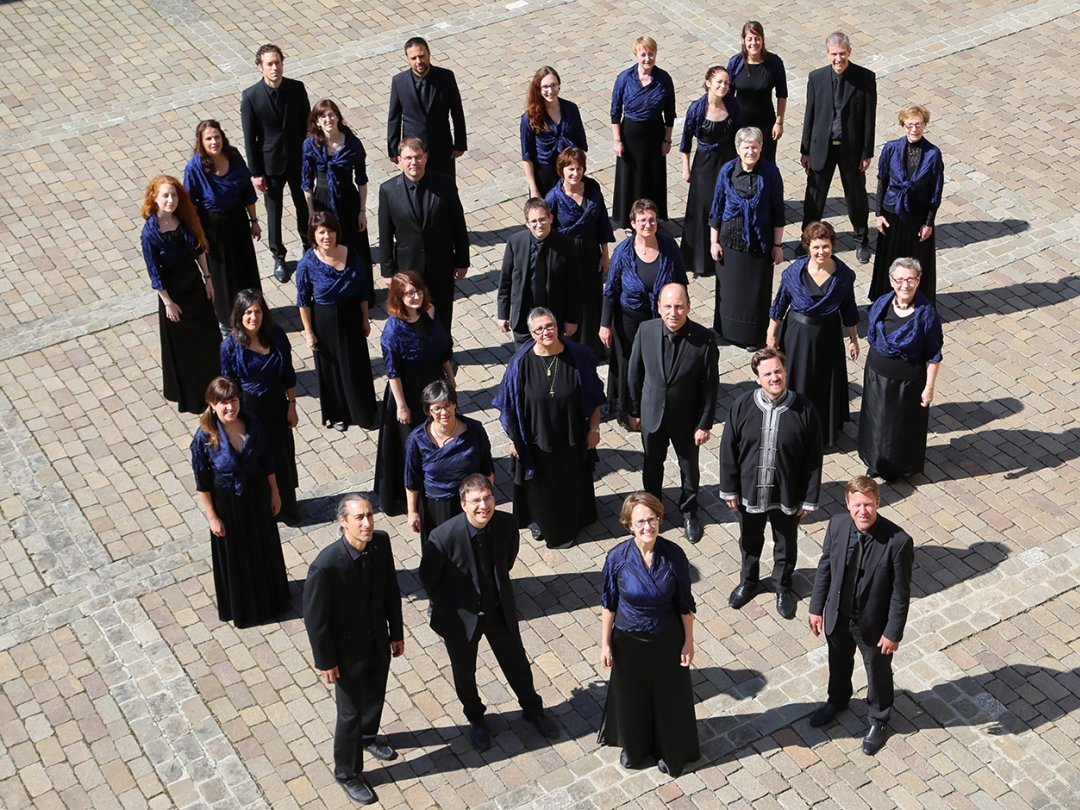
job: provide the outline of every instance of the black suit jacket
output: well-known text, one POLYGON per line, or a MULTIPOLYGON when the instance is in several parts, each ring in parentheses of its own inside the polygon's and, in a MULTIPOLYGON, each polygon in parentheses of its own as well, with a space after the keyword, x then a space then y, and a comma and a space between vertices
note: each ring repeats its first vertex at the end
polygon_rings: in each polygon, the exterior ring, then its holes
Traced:
POLYGON ((642 433, 653 433, 666 423, 670 430, 684 430, 691 434, 697 429, 712 430, 718 391, 718 350, 712 331, 689 319, 681 333, 683 342, 670 376, 665 376, 662 352, 666 328, 660 319, 643 322, 635 337, 627 373, 631 402, 631 413, 640 416, 642 433))
MULTIPOLYGON (((841 152, 841 164, 850 167, 874 155, 875 122, 877 98, 875 73, 850 62, 843 75, 844 81, 841 120, 842 141, 841 152)), ((812 71, 809 75, 800 152, 810 156, 810 167, 819 172, 826 164, 830 143, 834 109, 832 87, 833 68, 829 65, 812 71)))
POLYGON ((299 172, 302 156, 303 143, 307 133, 307 121, 311 108, 304 83, 285 77, 279 88, 279 97, 284 105, 283 115, 278 115, 270 100, 265 83, 262 79, 242 92, 241 117, 248 166, 253 177, 286 175, 299 172))
MULTIPOLYGON (((895 642, 900 642, 904 633, 910 602, 910 585, 914 551, 912 538, 895 524, 879 515, 869 532, 873 538, 863 563, 864 572, 856 593, 856 604, 859 609, 859 625, 863 640, 875 646, 882 635, 895 642)), ((853 554, 848 542, 854 522, 848 514, 833 516, 829 522, 809 604, 809 613, 823 615, 826 635, 832 634, 837 625, 845 570, 853 554)))
POLYGON ((390 277, 400 270, 412 270, 424 277, 451 277, 454 269, 469 266, 469 243, 463 208, 455 185, 448 176, 428 170, 421 181, 425 194, 423 222, 418 221, 410 202, 404 175, 400 174, 383 183, 379 189, 379 231, 381 276, 390 277))
MULTIPOLYGON (((465 514, 460 514, 433 530, 423 549, 418 574, 431 602, 431 628, 448 643, 461 644, 472 640, 476 637, 480 604, 479 573, 465 514)), ((519 545, 519 534, 516 522, 510 514, 496 511, 487 527, 492 550, 492 561, 498 593, 507 626, 517 633, 518 622, 511 579, 509 573, 515 563, 519 545)))
POLYGON ((452 151, 465 151, 467 147, 466 125, 461 98, 454 73, 446 68, 431 66, 427 79, 433 91, 429 106, 422 105, 410 69, 401 72, 392 79, 388 116, 387 150, 391 159, 398 156, 400 142, 403 137, 417 137, 423 142, 432 160, 437 164, 445 164, 449 159, 452 151), (453 123, 453 134, 450 125, 451 118, 453 123))
MULTIPOLYGON (((546 271, 546 296, 534 297, 534 306, 544 306, 552 310, 560 327, 564 327, 566 323, 581 324, 580 269, 577 241, 552 230, 543 242, 546 271)), ((509 320, 512 330, 525 332, 528 313, 521 310, 526 294, 525 287, 529 270, 532 235, 526 228, 510 236, 505 248, 497 299, 497 318, 509 320)))
POLYGON ((317 670, 328 670, 337 666, 343 677, 357 677, 364 663, 370 664, 370 650, 374 647, 381 663, 388 665, 391 654, 389 642, 403 640, 401 598, 389 538, 385 532, 376 531, 368 546, 372 562, 372 594, 362 594, 360 574, 340 536, 321 551, 309 568, 303 596, 303 615, 317 670))

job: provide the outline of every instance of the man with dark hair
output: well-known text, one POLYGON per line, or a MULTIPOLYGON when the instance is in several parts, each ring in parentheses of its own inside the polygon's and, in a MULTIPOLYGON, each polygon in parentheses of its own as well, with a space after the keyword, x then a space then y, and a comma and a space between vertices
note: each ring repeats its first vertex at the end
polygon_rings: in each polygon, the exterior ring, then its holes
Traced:
POLYGON ((545 739, 555 739, 559 730, 543 710, 542 700, 535 690, 530 666, 519 631, 512 583, 509 573, 515 563, 519 545, 519 532, 512 515, 496 511, 492 483, 482 474, 471 474, 462 481, 459 490, 463 512, 435 529, 424 546, 418 574, 431 603, 430 626, 444 641, 450 659, 455 689, 469 724, 468 739, 479 752, 491 747, 490 733, 484 721, 485 708, 478 691, 476 681, 476 661, 480 637, 485 635, 527 719, 545 739))
POLYGON ((341 498, 336 512, 341 533, 336 541, 323 549, 309 568, 303 596, 303 613, 316 670, 325 683, 335 685, 337 716, 334 739, 334 774, 349 796, 361 804, 372 804, 378 799, 363 775, 363 751, 382 761, 396 760, 397 752, 386 742, 380 742, 376 736, 381 718, 391 657, 401 656, 404 652, 401 600, 388 534, 374 529, 373 507, 368 499, 354 492, 341 498))
POLYGON ((787 620, 795 618, 796 602, 791 586, 797 558, 797 539, 800 518, 818 506, 822 461, 821 429, 815 408, 807 399, 787 388, 784 355, 775 349, 767 348, 755 352, 750 363, 760 388, 742 395, 731 407, 721 440, 719 497, 739 514, 742 564, 740 581, 730 594, 729 605, 739 610, 758 593, 760 558, 763 550, 765 523, 772 525, 774 566, 772 576, 778 614, 787 620))
POLYGON ((256 64, 264 78, 242 92, 241 117, 247 161, 255 189, 263 193, 267 214, 267 242, 274 260, 274 275, 279 282, 285 283, 290 279, 285 264, 286 251, 281 230, 284 187, 288 186, 296 214, 296 226, 305 251, 307 247, 308 210, 301 184, 301 166, 303 145, 307 131, 307 120, 311 109, 304 83, 283 76, 284 54, 276 44, 265 44, 256 53, 256 64))
POLYGON ((868 730, 861 747, 865 754, 874 755, 885 743, 894 695, 892 658, 902 639, 910 603, 910 585, 914 554, 912 538, 893 522, 879 515, 880 493, 877 482, 866 476, 857 476, 847 483, 845 500, 848 514, 832 516, 828 525, 809 606, 809 626, 816 637, 824 630, 828 647, 829 674, 828 700, 811 715, 810 726, 819 727, 831 722, 837 713, 845 709, 852 695, 852 678, 855 650, 862 655, 867 677, 868 730))
POLYGON ((428 44, 422 37, 412 37, 405 43, 404 52, 411 67, 393 77, 388 113, 388 156, 397 163, 399 159, 399 148, 402 138, 411 137, 419 138, 425 147, 433 170, 449 175, 452 180, 455 175, 455 162, 467 149, 466 125, 461 98, 454 73, 448 69, 432 66, 428 44), (451 119, 453 123, 453 135, 450 126, 451 119))

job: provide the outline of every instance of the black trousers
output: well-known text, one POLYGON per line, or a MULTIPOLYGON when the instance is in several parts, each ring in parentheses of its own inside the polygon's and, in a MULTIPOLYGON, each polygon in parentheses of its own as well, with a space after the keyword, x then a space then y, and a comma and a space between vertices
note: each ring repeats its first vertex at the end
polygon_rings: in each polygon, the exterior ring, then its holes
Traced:
POLYGON ((423 273, 423 278, 429 289, 432 304, 439 319, 452 338, 452 329, 453 307, 456 284, 452 271, 441 271, 437 273, 423 273))
POLYGON ((679 466, 681 487, 680 491, 679 508, 682 513, 696 513, 698 506, 698 495, 700 476, 699 461, 700 449, 693 439, 693 426, 679 426, 673 431, 663 422, 656 432, 642 433, 644 457, 642 469, 642 488, 662 500, 663 469, 669 443, 674 447, 679 466))
POLYGON ((518 699, 519 704, 526 715, 536 715, 542 712, 542 700, 535 690, 530 666, 517 628, 509 628, 500 608, 496 612, 480 616, 476 635, 473 640, 462 643, 445 642, 450 659, 456 693, 463 706, 466 718, 471 723, 481 722, 486 709, 479 695, 476 682, 476 662, 480 637, 485 636, 512 690, 518 699))
POLYGON ((829 669, 828 702, 841 708, 847 705, 852 695, 852 676, 856 648, 861 653, 866 671, 868 685, 866 702, 870 719, 884 722, 888 721, 894 700, 894 692, 892 666, 892 655, 883 655, 876 645, 879 639, 863 639, 857 620, 840 615, 832 634, 827 636, 829 669))
POLYGON ((299 168, 294 173, 283 175, 266 175, 267 190, 263 196, 266 209, 267 227, 266 240, 271 253, 275 260, 285 260, 286 252, 282 237, 283 198, 285 187, 288 186, 296 214, 296 227, 305 251, 309 247, 307 237, 309 214, 304 194, 301 188, 301 180, 299 168))
POLYGON ((748 513, 743 505, 739 509, 741 533, 740 546, 742 554, 742 583, 757 583, 759 579, 760 560, 764 544, 764 534, 766 523, 772 527, 774 564, 772 579, 781 588, 790 590, 797 557, 797 542, 799 519, 798 515, 788 515, 778 508, 762 513, 748 513))
POLYGON ((825 165, 819 172, 809 168, 805 195, 802 228, 811 222, 822 220, 835 168, 839 167, 841 180, 849 217, 858 243, 862 245, 868 245, 868 219, 869 211, 865 172, 860 172, 858 163, 849 166, 841 161, 841 145, 831 145, 825 165))
POLYGON ((340 781, 345 781, 363 772, 363 755, 365 746, 374 741, 378 731, 384 704, 389 668, 389 659, 382 660, 373 648, 359 672, 348 677, 340 677, 335 685, 337 715, 334 738, 334 775, 340 781))

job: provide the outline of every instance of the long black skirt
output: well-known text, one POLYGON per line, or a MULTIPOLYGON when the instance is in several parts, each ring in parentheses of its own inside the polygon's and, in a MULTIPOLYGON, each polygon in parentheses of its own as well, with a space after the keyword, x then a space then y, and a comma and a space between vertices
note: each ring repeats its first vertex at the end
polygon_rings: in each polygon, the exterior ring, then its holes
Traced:
POLYGON ((578 447, 568 446, 544 453, 533 446, 532 451, 536 469, 533 479, 524 480, 522 465, 515 458, 511 459, 513 479, 513 511, 520 529, 535 523, 549 547, 563 545, 574 541, 581 530, 597 520, 594 483, 592 477, 593 463, 583 464, 578 447))
POLYGON ((224 524, 226 534, 222 539, 211 535, 212 563, 220 621, 233 621, 237 628, 251 627, 274 619, 288 607, 290 602, 287 575, 277 525, 271 513, 269 484, 264 477, 258 477, 247 483, 242 495, 236 495, 231 485, 215 485, 212 495, 215 510, 224 524))
POLYGON ((315 303, 312 308, 313 329, 318 342, 318 348, 314 355, 314 363, 318 379, 321 415, 324 424, 342 423, 369 429, 375 428, 376 401, 367 342, 362 330, 361 303, 358 298, 348 302, 328 305, 315 303))
POLYGON ((888 272, 893 261, 898 258, 913 258, 919 261, 922 271, 918 289, 934 304, 936 296, 936 261, 935 230, 925 242, 919 241, 918 234, 926 219, 925 213, 919 216, 906 216, 885 210, 884 215, 890 225, 883 234, 879 232, 877 238, 874 263, 869 295, 871 301, 892 290, 888 272))
POLYGON ((727 150, 717 148, 707 152, 697 151, 693 161, 684 220, 681 248, 687 271, 699 276, 714 275, 716 264, 710 253, 710 236, 709 215, 719 170, 727 156, 727 150))
POLYGON ((624 147, 624 156, 616 158, 616 172, 612 213, 614 221, 624 228, 629 226, 629 215, 631 207, 636 200, 644 198, 652 200, 657 206, 660 220, 668 220, 667 197, 666 156, 662 152, 665 128, 662 120, 639 122, 624 120, 621 125, 621 137, 624 147))
POLYGON ((220 373, 220 351, 221 335, 214 309, 207 297, 200 271, 195 261, 180 266, 163 268, 162 282, 170 297, 181 309, 180 322, 168 321, 164 304, 158 299, 158 317, 161 351, 162 391, 164 399, 176 403, 180 412, 198 414, 205 409, 204 395, 209 382, 220 373))
POLYGON ((279 517, 293 521, 297 516, 296 490, 298 485, 298 475, 295 458, 295 442, 292 428, 288 424, 288 406, 285 389, 277 389, 261 396, 242 393, 241 402, 244 410, 255 415, 261 426, 275 463, 275 474, 282 505, 279 517))
POLYGON ((769 256, 757 256, 725 246, 723 252, 724 262, 717 263, 713 328, 728 343, 747 348, 763 346, 769 321, 768 312, 772 296, 773 262, 769 256))
POLYGON ((581 287, 582 314, 579 330, 574 336, 578 341, 592 349, 598 361, 607 360, 608 352, 599 339, 598 334, 601 320, 603 288, 605 277, 599 270, 601 247, 595 238, 578 238, 578 243, 581 262, 581 287))
POLYGON ((541 198, 546 197, 547 193, 555 186, 559 179, 555 163, 547 164, 543 164, 536 161, 531 161, 533 167, 534 177, 541 198))
POLYGON ((622 420, 627 418, 632 411, 629 390, 627 371, 635 337, 641 324, 655 316, 649 313, 618 310, 612 316, 612 350, 608 368, 607 393, 609 416, 622 420))
POLYGON ((686 634, 680 621, 662 633, 628 633, 615 628, 612 637, 613 662, 598 743, 623 748, 634 765, 649 756, 664 760, 672 777, 681 774, 685 764, 699 759, 700 754, 694 707, 694 699, 689 668, 680 666, 680 655, 686 634))
POLYGON ((242 204, 225 213, 199 210, 200 217, 210 248, 207 254, 208 265, 215 292, 214 308, 219 322, 227 327, 236 295, 240 290, 250 288, 262 291, 260 276, 246 208, 242 204))
POLYGON ((823 445, 830 446, 836 444, 842 431, 842 426, 850 417, 848 399, 848 382, 842 330, 839 313, 827 318, 816 318, 789 309, 781 328, 780 345, 787 357, 787 371, 788 387, 807 398, 816 408, 822 430, 823 445))
POLYGON ((921 396, 926 384, 925 368, 917 379, 900 379, 884 375, 872 368, 868 361, 864 374, 862 406, 859 419, 858 450, 861 460, 867 465, 868 473, 890 481, 921 473, 924 467, 927 442, 929 408, 921 407, 921 396))
POLYGON ((458 497, 435 500, 423 495, 420 499, 421 531, 420 535, 422 544, 426 542, 432 531, 436 528, 459 514, 463 511, 458 497))

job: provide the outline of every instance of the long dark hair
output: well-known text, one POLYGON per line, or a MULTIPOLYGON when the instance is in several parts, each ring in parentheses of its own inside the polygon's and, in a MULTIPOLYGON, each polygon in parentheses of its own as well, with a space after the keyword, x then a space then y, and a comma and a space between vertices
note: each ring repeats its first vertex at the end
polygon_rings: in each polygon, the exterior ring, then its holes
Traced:
POLYGON ((753 33, 760 37, 762 41, 762 46, 761 55, 763 62, 767 59, 769 53, 767 49, 765 35, 762 23, 756 20, 749 20, 744 23, 741 32, 740 39, 741 51, 744 59, 748 64, 748 54, 745 45, 745 37, 748 32, 753 33))
POLYGON ((218 446, 218 420, 213 405, 219 403, 239 398, 241 393, 240 386, 231 378, 223 376, 217 376, 209 383, 204 396, 207 406, 206 410, 200 415, 200 425, 207 438, 205 443, 216 450, 218 446))
POLYGON ((193 154, 199 155, 203 171, 208 174, 214 171, 212 158, 205 150, 202 143, 202 136, 205 129, 212 128, 218 130, 222 138, 222 152, 231 164, 236 159, 242 160, 239 150, 231 145, 220 124, 215 119, 207 119, 199 122, 196 128, 193 154))
POLYGON ((345 123, 338 105, 332 99, 322 99, 315 104, 311 110, 307 123, 307 133, 315 139, 315 144, 321 148, 325 146, 325 135, 318 123, 318 118, 328 110, 333 112, 337 117, 339 130, 348 136, 354 134, 350 127, 345 123))
POLYGON ((256 303, 260 306, 263 316, 257 336, 263 346, 270 347, 273 339, 273 324, 271 315, 263 295, 259 290, 248 288, 238 292, 231 311, 229 324, 232 336, 242 346, 246 348, 250 345, 250 338, 242 322, 245 311, 251 306, 256 303))

